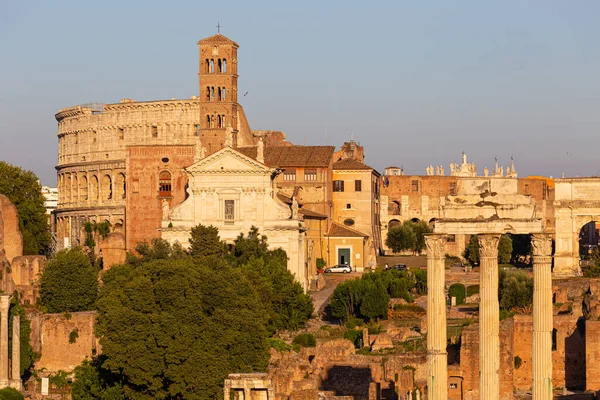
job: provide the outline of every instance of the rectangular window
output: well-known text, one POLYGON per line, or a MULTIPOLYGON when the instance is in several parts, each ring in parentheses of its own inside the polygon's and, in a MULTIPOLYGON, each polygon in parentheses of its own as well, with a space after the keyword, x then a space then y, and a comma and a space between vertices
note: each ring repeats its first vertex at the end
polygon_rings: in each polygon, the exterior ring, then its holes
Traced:
POLYGON ((283 174, 284 180, 285 181, 295 181, 296 179, 296 171, 295 169, 293 170, 285 170, 283 174))
POLYGON ((334 181, 333 182, 333 191, 336 192, 344 192, 344 181, 342 180, 336 180, 334 181))
POLYGON ((225 224, 232 224, 234 223, 235 215, 235 200, 224 200, 224 220, 225 224))
POLYGON ((547 187, 547 183, 545 181, 543 182, 542 183, 542 199, 545 200, 547 199, 547 195, 548 191, 547 187))
POLYGON ((355 180, 355 190, 356 192, 360 192, 362 189, 362 181, 360 180, 355 180))
POLYGON ((411 187, 411 191, 415 191, 415 192, 419 190, 419 181, 417 180, 412 180, 411 187))
POLYGON ((452 182, 450 183, 450 187, 449 189, 450 195, 456 195, 456 183, 452 182))
POLYGON ((307 169, 304 173, 304 180, 307 181, 316 181, 317 179, 317 171, 315 170, 311 170, 307 169))

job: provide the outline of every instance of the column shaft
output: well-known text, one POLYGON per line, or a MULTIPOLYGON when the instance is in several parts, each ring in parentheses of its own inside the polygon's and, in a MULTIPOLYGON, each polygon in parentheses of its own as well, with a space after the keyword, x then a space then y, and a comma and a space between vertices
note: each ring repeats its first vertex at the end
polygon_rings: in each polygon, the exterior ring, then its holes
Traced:
POLYGON ((533 314, 532 387, 533 400, 547 400, 552 399, 552 341, 553 319, 551 257, 552 242, 550 236, 546 234, 532 235, 534 283, 533 304, 533 314))
POLYGON ((0 297, 0 389, 9 386, 8 368, 9 366, 8 341, 8 316, 11 296, 3 293, 0 297))
POLYGON ((16 314, 13 318, 12 341, 12 366, 11 383, 11 387, 21 391, 22 383, 20 373, 20 316, 16 314))
POLYGON ((427 248, 427 370, 427 381, 429 397, 432 400, 446 400, 448 396, 447 371, 447 354, 446 350, 447 344, 446 317, 446 297, 444 292, 445 278, 445 244, 448 237, 444 235, 434 234, 425 236, 427 248))
POLYGON ((478 235, 480 250, 480 294, 481 298, 479 312, 479 331, 480 391, 480 398, 488 400, 499 400, 499 313, 498 290, 498 246, 500 235, 478 235))

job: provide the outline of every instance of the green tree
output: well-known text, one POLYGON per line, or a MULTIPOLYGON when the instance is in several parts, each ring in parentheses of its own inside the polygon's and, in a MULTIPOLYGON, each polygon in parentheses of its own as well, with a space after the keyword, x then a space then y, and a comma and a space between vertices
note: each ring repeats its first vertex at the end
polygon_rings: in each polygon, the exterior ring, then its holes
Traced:
POLYGON ((71 390, 71 395, 74 400, 121 400, 125 399, 121 383, 114 381, 118 378, 108 371, 102 368, 102 363, 105 359, 104 355, 92 360, 85 359, 82 364, 76 367, 74 371, 75 377, 71 390))
POLYGON ((84 311, 93 309, 98 295, 98 277, 97 270, 92 266, 88 257, 80 248, 61 250, 50 259, 42 274, 40 291, 42 304, 48 312, 54 313, 84 311))
POLYGON ((51 238, 48 221, 44 204, 45 199, 41 192, 41 187, 37 177, 33 172, 24 170, 0 160, 0 193, 6 196, 17 208, 19 220, 19 227, 21 231, 23 239, 23 254, 27 255, 44 254, 48 253, 51 242, 51 238))
MULTIPOLYGON (((239 268, 232 268, 223 260, 212 260, 210 266, 189 257, 181 259, 159 260, 137 266, 123 265, 114 267, 103 276, 104 283, 98 302, 98 319, 97 330, 105 359, 100 367, 113 375, 108 382, 122 384, 124 397, 131 399, 195 399, 222 398, 222 383, 228 373, 262 371, 267 368, 269 357, 266 325, 267 321, 265 309, 251 283, 239 268)), ((102 388, 102 381, 96 381, 93 386, 102 388)))
POLYGON ((147 242, 138 243, 135 250, 138 255, 131 253, 127 254, 126 263, 133 265, 139 265, 144 262, 149 262, 157 260, 178 259, 186 258, 188 255, 179 243, 173 245, 161 238, 153 238, 150 244, 147 242))
POLYGON ((402 251, 409 250, 413 250, 415 247, 417 239, 416 235, 412 227, 406 224, 401 224, 403 225, 395 226, 388 230, 386 244, 394 253, 398 253, 402 251))
POLYGON ((370 320, 374 320, 378 318, 385 318, 389 307, 390 298, 385 288, 381 282, 374 282, 367 280, 365 284, 365 292, 360 305, 360 314, 370 320))
POLYGON ((425 241, 425 235, 432 232, 428 224, 422 221, 414 222, 410 221, 406 221, 412 228, 415 235, 415 244, 413 249, 416 253, 420 253, 425 250, 426 246, 425 241))
POLYGON ((268 250, 267 235, 261 235, 257 227, 252 226, 247 236, 244 236, 242 232, 236 239, 234 243, 234 247, 232 253, 238 265, 242 265, 248 262, 252 258, 259 258, 267 254, 268 250))
POLYGON ((475 265, 479 263, 479 244, 477 235, 472 235, 466 248, 464 253, 464 257, 471 262, 472 265, 475 265))
POLYGON ((450 286, 448 292, 448 296, 451 297, 455 297, 456 299, 456 303, 457 305, 464 304, 465 296, 465 286, 459 283, 455 283, 450 286))
POLYGON ((8 388, 1 389, 0 392, 0 400, 22 400, 25 398, 24 397, 20 392, 13 388, 7 387, 8 388))
POLYGON ((525 307, 531 305, 533 300, 533 278, 529 277, 525 272, 519 271, 509 272, 501 271, 499 275, 499 291, 500 307, 505 310, 509 310, 515 307, 525 307))
POLYGON ((189 251, 192 256, 223 256, 225 253, 225 243, 220 240, 217 228, 211 225, 207 226, 200 224, 191 229, 191 234, 189 242, 190 243, 190 247, 189 251))
POLYGON ((501 264, 506 264, 510 262, 512 256, 513 250, 513 242, 511 236, 506 234, 502 234, 500 238, 498 248, 498 262, 501 264))

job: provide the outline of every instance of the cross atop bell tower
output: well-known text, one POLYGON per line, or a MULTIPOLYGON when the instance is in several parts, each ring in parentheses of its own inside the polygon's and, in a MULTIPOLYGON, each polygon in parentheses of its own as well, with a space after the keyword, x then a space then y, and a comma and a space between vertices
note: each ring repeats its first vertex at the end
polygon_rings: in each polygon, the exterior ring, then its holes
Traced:
POLYGON ((237 135, 240 129, 239 112, 237 78, 237 54, 238 44, 220 33, 221 26, 219 22, 217 26, 218 33, 198 42, 199 49, 200 115, 200 133, 202 144, 207 150, 207 156, 225 147, 226 130, 230 127, 233 132, 233 147, 237 147, 237 135))

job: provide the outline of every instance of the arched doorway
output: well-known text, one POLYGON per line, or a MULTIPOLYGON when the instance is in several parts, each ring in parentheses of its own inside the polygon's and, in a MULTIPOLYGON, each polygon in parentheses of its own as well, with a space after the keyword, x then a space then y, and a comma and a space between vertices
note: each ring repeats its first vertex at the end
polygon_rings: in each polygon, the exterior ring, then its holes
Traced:
POLYGON ((594 221, 591 221, 584 224, 579 231, 578 240, 579 244, 578 248, 579 250, 580 264, 582 268, 589 267, 591 262, 590 258, 594 250, 598 248, 599 242, 599 233, 598 228, 600 228, 600 224, 598 224, 594 221))
POLYGON ((388 222, 388 230, 393 228, 394 227, 399 226, 401 225, 400 221, 396 219, 393 219, 388 222))

